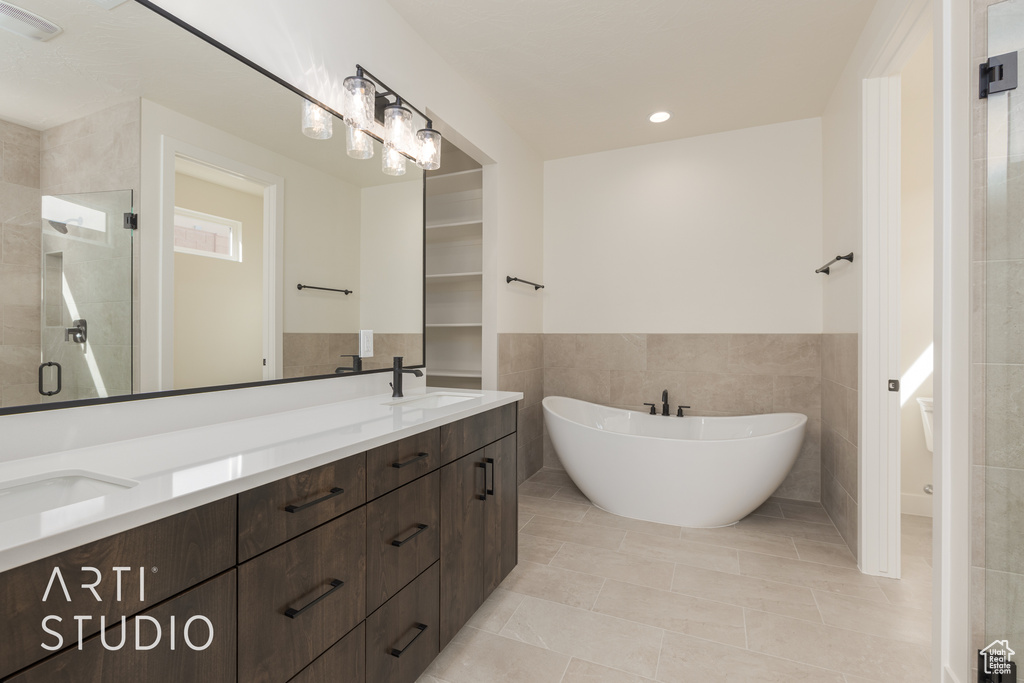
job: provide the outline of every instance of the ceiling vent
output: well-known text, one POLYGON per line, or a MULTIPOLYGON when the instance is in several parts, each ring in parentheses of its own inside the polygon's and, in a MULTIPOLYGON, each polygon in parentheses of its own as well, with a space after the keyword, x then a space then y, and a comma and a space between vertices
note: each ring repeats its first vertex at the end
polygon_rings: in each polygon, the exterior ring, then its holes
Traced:
POLYGON ((19 7, 6 2, 0 1, 0 28, 37 41, 46 41, 62 33, 62 29, 58 26, 35 14, 19 7))

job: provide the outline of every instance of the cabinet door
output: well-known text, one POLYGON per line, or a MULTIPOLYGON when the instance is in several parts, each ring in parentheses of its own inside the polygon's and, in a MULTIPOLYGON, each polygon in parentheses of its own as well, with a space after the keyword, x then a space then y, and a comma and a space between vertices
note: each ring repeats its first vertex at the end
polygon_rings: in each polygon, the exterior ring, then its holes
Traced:
POLYGON ((364 623, 360 623, 357 627, 292 679, 289 683, 363 683, 365 679, 365 630, 364 623))
POLYGON ((517 564, 518 519, 517 496, 517 458, 516 433, 484 448, 483 457, 486 466, 488 495, 484 505, 483 554, 483 596, 485 600, 517 564))
POLYGON ((7 680, 11 683, 123 683, 130 681, 150 683, 180 683, 187 681, 210 683, 234 683, 236 660, 236 571, 232 569, 124 622, 127 633, 122 632, 120 617, 104 633, 85 640, 80 650, 75 646, 7 680), (141 649, 152 644, 152 649, 141 649))
POLYGON ((239 567, 238 680, 247 683, 284 683, 325 651, 361 621, 365 613, 365 553, 366 543, 365 508, 359 508, 269 551, 239 567))
POLYGON ((440 473, 436 471, 367 504, 367 596, 366 613, 370 614, 439 558, 439 485, 440 473))
POLYGON ((371 683, 413 683, 439 653, 438 612, 438 565, 435 563, 366 620, 366 682, 371 683))
POLYGON ((484 476, 484 464, 481 452, 455 461, 441 469, 441 587, 440 591, 441 613, 440 645, 442 650, 483 602, 483 555, 481 545, 483 536, 484 476))

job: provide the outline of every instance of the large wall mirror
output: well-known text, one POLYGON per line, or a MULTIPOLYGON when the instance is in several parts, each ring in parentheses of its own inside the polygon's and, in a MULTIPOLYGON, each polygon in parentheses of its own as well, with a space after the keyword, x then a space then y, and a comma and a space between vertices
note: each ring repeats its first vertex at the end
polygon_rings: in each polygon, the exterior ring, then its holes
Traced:
MULTIPOLYGON (((2 247, 0 254, 0 411, 9 412, 68 402, 298 378, 319 377, 391 367, 392 356, 404 356, 406 366, 423 365, 424 173, 412 162, 403 176, 384 175, 379 142, 370 160, 355 160, 346 154, 346 125, 333 116, 333 136, 317 140, 302 131, 304 98, 151 9, 131 0, 110 9, 90 0, 21 0, 16 4, 59 28, 60 33, 42 41, 0 29, 0 216, 2 247), (373 353, 358 360, 360 329, 372 331, 373 353), (137 215, 138 231, 126 225, 126 215, 137 215)), ((344 74, 332 74, 315 97, 334 105, 344 74)))

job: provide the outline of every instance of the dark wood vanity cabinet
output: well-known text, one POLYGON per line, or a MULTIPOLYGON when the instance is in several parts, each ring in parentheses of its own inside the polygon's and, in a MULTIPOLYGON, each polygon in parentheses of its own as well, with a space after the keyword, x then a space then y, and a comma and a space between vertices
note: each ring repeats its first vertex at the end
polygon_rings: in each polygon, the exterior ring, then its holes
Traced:
POLYGON ((447 644, 514 567, 517 561, 517 537, 518 531, 516 461, 516 438, 515 433, 446 465, 441 472, 441 648, 447 644))
POLYGON ((402 439, 0 574, 0 683, 182 683, 413 683, 513 567, 517 561, 516 403, 402 439), (62 571, 73 601, 42 598, 55 566, 62 571), (49 652, 39 644, 56 640, 39 627, 46 615, 61 617, 50 624, 64 639, 62 650, 49 652), (95 567, 103 572, 98 601, 81 585, 93 581, 82 567, 95 567), (135 628, 138 623, 143 646, 154 639, 156 622, 162 626, 162 643, 150 649, 135 649, 135 628), (90 615, 83 625, 83 648, 77 649, 78 624, 74 615, 90 615), (116 650, 122 614, 127 628, 125 647, 116 650), (124 566, 119 599, 113 568, 124 566), (102 639, 98 632, 100 615, 108 625, 102 639), (213 626, 213 639, 203 648, 208 634, 207 622, 213 626))

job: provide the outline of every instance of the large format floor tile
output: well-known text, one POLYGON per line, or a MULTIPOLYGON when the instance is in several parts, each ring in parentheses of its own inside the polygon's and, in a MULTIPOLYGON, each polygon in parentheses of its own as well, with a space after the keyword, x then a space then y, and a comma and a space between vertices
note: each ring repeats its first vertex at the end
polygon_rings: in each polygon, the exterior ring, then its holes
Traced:
POLYGON ((773 498, 737 526, 714 529, 690 529, 619 517, 591 505, 562 471, 544 470, 520 487, 519 564, 421 678, 419 683, 654 683, 700 683, 719 680, 746 683, 864 683, 871 681, 927 681, 930 663, 931 547, 929 519, 904 516, 902 581, 861 575, 854 559, 819 503, 773 498))

